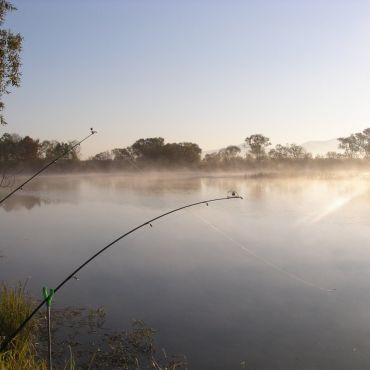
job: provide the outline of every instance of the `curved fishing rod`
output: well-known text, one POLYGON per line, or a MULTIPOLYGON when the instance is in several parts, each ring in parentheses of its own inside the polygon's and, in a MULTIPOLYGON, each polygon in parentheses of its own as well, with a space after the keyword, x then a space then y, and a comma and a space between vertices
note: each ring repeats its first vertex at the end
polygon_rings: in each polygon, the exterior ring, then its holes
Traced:
POLYGON ((50 162, 40 169, 20 185, 3 198, 0 201, 0 205, 19 190, 20 190, 28 183, 33 179, 52 165, 64 156, 70 152, 76 147, 89 138, 93 135, 97 133, 97 131, 94 131, 91 127, 91 133, 83 139, 78 142, 71 147, 55 158, 50 162))
MULTIPOLYGON (((197 205, 204 204, 208 205, 209 203, 218 201, 234 199, 244 199, 233 191, 231 196, 224 197, 211 199, 189 204, 172 210, 164 213, 145 222, 133 228, 120 236, 101 249, 83 263, 71 273, 53 290, 51 294, 55 293, 60 289, 71 279, 84 267, 101 254, 109 248, 127 236, 131 234, 145 226, 150 225, 151 227, 151 223, 159 219, 171 214, 187 208, 193 207, 197 205)), ((1 343, 0 352, 4 352, 10 343, 18 334, 25 326, 29 321, 43 306, 48 301, 49 297, 48 295, 33 311, 12 334, 1 343)))

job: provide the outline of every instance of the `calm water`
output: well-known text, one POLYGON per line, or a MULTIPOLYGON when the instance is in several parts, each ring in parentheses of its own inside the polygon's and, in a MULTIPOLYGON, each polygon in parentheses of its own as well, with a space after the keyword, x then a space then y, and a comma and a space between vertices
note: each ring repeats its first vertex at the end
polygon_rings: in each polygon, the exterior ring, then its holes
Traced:
POLYGON ((0 280, 17 281, 30 278, 29 286, 34 295, 40 295, 41 286, 55 286, 78 264, 97 250, 133 226, 160 213, 186 203, 225 195, 229 189, 236 189, 245 200, 233 200, 197 207, 161 220, 122 241, 87 267, 57 295, 56 302, 61 305, 106 307, 108 327, 127 328, 133 318, 141 319, 158 331, 157 340, 170 354, 186 354, 192 369, 241 369, 240 362, 245 361, 246 369, 305 369, 370 369, 370 193, 368 189, 368 178, 351 176, 347 179, 248 179, 241 177, 181 177, 177 178, 151 177, 126 178, 121 176, 103 175, 99 176, 41 177, 1 207, 0 280))

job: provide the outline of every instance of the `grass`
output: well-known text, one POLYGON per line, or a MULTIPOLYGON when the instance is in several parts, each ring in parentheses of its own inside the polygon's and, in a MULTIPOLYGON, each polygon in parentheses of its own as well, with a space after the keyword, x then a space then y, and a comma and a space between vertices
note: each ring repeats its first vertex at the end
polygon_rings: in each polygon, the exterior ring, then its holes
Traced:
MULTIPOLYGON (((26 370, 30 369, 37 370, 42 370, 46 369, 46 365, 45 361, 38 359, 35 344, 37 340, 40 324, 40 316, 30 321, 28 325, 22 331, 10 344, 8 350, 4 353, 0 354, 0 370, 26 370)), ((18 284, 15 288, 11 288, 4 284, 0 286, 0 338, 2 339, 12 333, 32 311, 33 303, 31 297, 26 294, 26 284, 18 284)))
MULTIPOLYGON (((157 359, 156 355, 154 335, 155 331, 140 321, 134 321, 131 330, 111 333, 99 332, 103 325, 105 316, 104 309, 92 310, 54 309, 52 315, 54 319, 53 346, 53 369, 73 370, 78 368, 103 370, 114 368, 128 370, 173 370, 188 369, 184 357, 178 358, 167 358, 157 359), (70 329, 77 335, 83 335, 83 331, 87 330, 90 337, 95 333, 97 341, 94 347, 80 347, 81 345, 73 335, 68 342, 64 336, 58 336, 58 328, 65 332, 66 327, 70 329)), ((43 314, 38 314, 32 319, 11 343, 6 353, 0 353, 0 370, 47 370, 45 344, 45 324, 43 314)), ((26 290, 26 284, 19 284, 14 288, 2 283, 0 287, 0 342, 17 328, 32 311, 35 302, 26 290)))

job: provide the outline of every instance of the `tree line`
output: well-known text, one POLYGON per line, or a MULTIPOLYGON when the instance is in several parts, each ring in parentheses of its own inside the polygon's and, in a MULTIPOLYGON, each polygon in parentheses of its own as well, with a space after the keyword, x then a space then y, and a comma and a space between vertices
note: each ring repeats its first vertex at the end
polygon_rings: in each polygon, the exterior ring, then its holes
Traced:
MULTIPOLYGON (((347 137, 338 138, 338 148, 341 152, 329 152, 325 155, 314 156, 299 145, 292 143, 283 145, 279 143, 273 147, 268 137, 261 134, 254 134, 245 138, 243 151, 240 146, 231 145, 218 151, 202 155, 202 149, 195 143, 190 142, 168 143, 161 137, 146 138, 137 140, 130 146, 105 151, 97 154, 84 161, 80 161, 80 148, 76 147, 62 158, 66 162, 94 162, 99 168, 110 163, 119 164, 123 167, 141 166, 146 167, 194 167, 198 166, 209 167, 237 167, 252 162, 256 164, 264 162, 284 161, 288 162, 301 161, 307 161, 319 159, 357 159, 370 157, 370 127, 361 132, 355 133, 347 137)), ((58 156, 65 152, 74 145, 76 141, 63 142, 52 140, 41 140, 32 138, 28 136, 22 137, 17 134, 4 133, 0 138, 0 162, 27 162, 49 160, 58 156)))
POLYGON ((123 148, 116 148, 112 150, 99 153, 88 159, 95 161, 105 160, 106 161, 127 161, 131 163, 145 164, 182 165, 193 165, 200 162, 202 150, 197 144, 189 142, 171 143, 165 143, 164 139, 160 137, 153 137, 155 138, 138 139, 133 145, 123 148))
MULTIPOLYGON (((62 154, 72 147, 76 143, 75 141, 65 142, 61 142, 54 140, 51 141, 47 140, 41 141, 38 139, 34 139, 29 136, 22 137, 17 134, 4 133, 0 139, 0 161, 5 162, 9 162, 47 160, 52 159, 62 154)), ((78 160, 80 149, 77 147, 70 151, 63 159, 70 160, 78 160)))

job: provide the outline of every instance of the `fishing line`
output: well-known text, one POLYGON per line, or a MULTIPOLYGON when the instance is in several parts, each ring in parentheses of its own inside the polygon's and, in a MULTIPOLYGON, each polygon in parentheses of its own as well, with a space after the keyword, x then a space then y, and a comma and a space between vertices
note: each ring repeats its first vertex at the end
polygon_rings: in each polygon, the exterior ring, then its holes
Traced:
MULTIPOLYGON (((321 291, 326 292, 333 292, 337 290, 334 288, 327 288, 319 286, 310 281, 307 280, 290 272, 285 270, 276 264, 265 258, 260 256, 254 252, 238 241, 234 239, 229 235, 225 232, 201 216, 192 212, 191 213, 215 231, 220 234, 226 239, 232 243, 240 248, 240 249, 271 268, 293 280, 303 284, 310 287, 315 288, 321 291)), ((356 352, 364 361, 370 362, 370 359, 367 353, 359 348, 360 346, 353 341, 351 346, 352 352, 356 352)), ((337 297, 341 297, 341 295, 334 295, 337 297)))
MULTIPOLYGON (((201 221, 207 225, 215 231, 247 253, 256 259, 269 266, 280 273, 284 274, 286 276, 307 286, 312 287, 325 292, 336 292, 336 288, 331 288, 331 289, 319 286, 314 283, 283 269, 279 266, 272 262, 258 255, 254 252, 241 243, 237 241, 225 232, 216 227, 216 226, 201 216, 192 212, 191 212, 194 216, 198 217, 201 221)), ((365 350, 359 348, 362 346, 354 341, 353 340, 351 345, 352 351, 359 355, 362 359, 368 363, 370 362, 370 358, 368 354, 365 350)), ((364 192, 357 191, 353 196, 352 195, 348 201, 352 201, 356 197, 363 194, 364 192)), ((335 297, 344 298, 341 294, 336 294, 335 297)), ((325 212, 325 217, 327 214, 325 212)))
POLYGON ((128 157, 126 157, 125 160, 127 160, 130 164, 141 172, 144 172, 140 167, 136 165, 134 161, 133 161, 128 157))
POLYGON ((0 205, 6 200, 18 191, 21 190, 28 183, 60 159, 82 143, 93 135, 97 133, 97 131, 94 131, 91 127, 91 133, 83 139, 78 142, 71 147, 55 158, 50 162, 44 166, 20 185, 3 198, 0 201, 0 205))
MULTIPOLYGON (((216 198, 208 200, 197 202, 185 205, 164 213, 145 222, 135 227, 117 238, 101 249, 97 252, 91 257, 84 262, 65 278, 53 291, 55 293, 65 285, 70 279, 74 278, 79 271, 97 257, 109 248, 127 236, 131 234, 145 226, 150 225, 155 221, 173 213, 177 212, 181 210, 203 204, 207 204, 214 202, 225 200, 237 199, 241 199, 243 198, 236 194, 234 195, 220 198, 216 198)), ((43 306, 49 300, 46 297, 19 326, 11 335, 2 342, 0 348, 0 352, 4 352, 10 343, 25 326, 29 321, 43 306)))
POLYGON ((239 247, 240 249, 266 265, 290 278, 303 284, 326 292, 332 292, 337 290, 334 288, 327 288, 319 286, 310 281, 309 281, 282 268, 280 266, 265 258, 260 256, 240 242, 234 239, 228 234, 220 229, 215 225, 210 222, 201 216, 197 214, 193 213, 194 216, 198 218, 204 223, 235 245, 239 247))

